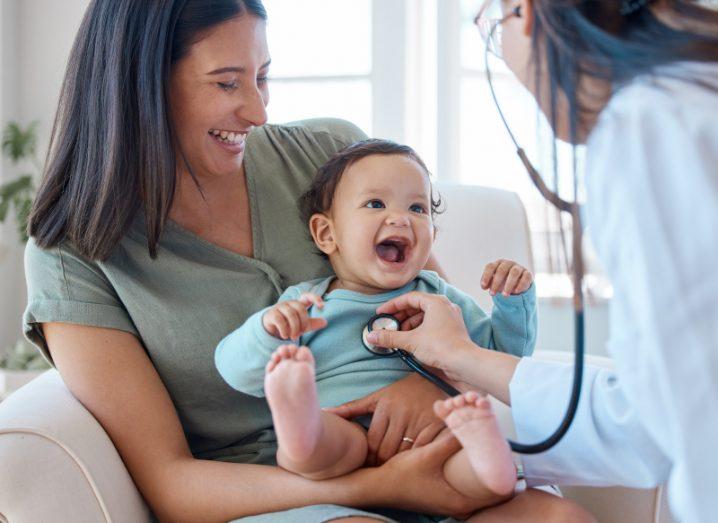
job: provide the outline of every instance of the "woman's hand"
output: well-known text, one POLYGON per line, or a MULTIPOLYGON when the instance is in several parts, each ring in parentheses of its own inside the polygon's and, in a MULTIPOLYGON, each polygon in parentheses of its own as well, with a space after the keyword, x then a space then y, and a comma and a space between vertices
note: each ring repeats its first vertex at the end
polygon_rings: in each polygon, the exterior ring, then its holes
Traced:
POLYGON ((444 423, 433 413, 433 403, 438 399, 446 399, 445 394, 432 384, 417 375, 411 375, 360 399, 352 401, 338 407, 327 410, 345 418, 350 419, 369 414, 373 415, 367 438, 369 450, 366 465, 375 466, 384 463, 397 453, 415 447, 420 447, 429 443, 444 429, 444 423), (414 441, 403 441, 404 436, 414 441))
POLYGON ((455 363, 460 364, 460 353, 474 347, 465 326, 460 308, 448 300, 445 296, 428 294, 419 292, 410 292, 387 302, 377 309, 377 313, 396 314, 400 320, 407 318, 402 327, 412 329, 399 331, 377 330, 368 334, 368 341, 381 347, 401 348, 410 352, 424 364, 444 370, 451 379, 458 379, 454 370, 455 363))
POLYGON ((447 459, 461 449, 460 443, 447 431, 432 442, 422 447, 399 453, 380 467, 375 469, 362 469, 366 471, 375 471, 376 480, 371 482, 371 488, 375 490, 370 497, 376 506, 387 506, 424 513, 451 515, 456 518, 463 520, 479 507, 481 502, 466 497, 455 490, 445 481, 443 469, 447 459))

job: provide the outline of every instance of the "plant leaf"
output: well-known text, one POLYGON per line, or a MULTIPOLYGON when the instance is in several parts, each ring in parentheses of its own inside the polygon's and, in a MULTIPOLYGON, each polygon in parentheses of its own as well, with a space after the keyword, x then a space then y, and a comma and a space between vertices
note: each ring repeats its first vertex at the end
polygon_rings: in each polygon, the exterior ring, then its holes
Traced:
POLYGON ((14 180, 1 185, 0 186, 0 197, 7 198, 11 198, 26 191, 31 191, 34 189, 32 177, 29 175, 24 175, 14 180))
POLYGON ((2 152, 7 156, 15 163, 23 159, 32 157, 34 155, 37 142, 37 122, 30 123, 24 131, 17 122, 11 121, 6 125, 2 135, 2 152))

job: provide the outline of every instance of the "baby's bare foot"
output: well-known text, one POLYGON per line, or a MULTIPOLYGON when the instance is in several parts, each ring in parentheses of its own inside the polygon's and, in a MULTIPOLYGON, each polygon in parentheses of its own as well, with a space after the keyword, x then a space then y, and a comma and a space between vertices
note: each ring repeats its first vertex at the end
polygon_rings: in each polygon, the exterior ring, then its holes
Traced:
POLYGON ((272 412, 272 416, 280 450, 291 462, 300 463, 309 459, 314 452, 321 436, 321 418, 315 382, 315 362, 309 348, 292 345, 282 345, 274 352, 266 368, 265 383, 265 393, 272 412))
POLYGON ((508 443, 502 435, 488 399, 480 397, 477 392, 470 392, 442 401, 437 401, 434 405, 434 411, 449 427, 465 449, 478 480, 487 488, 494 493, 502 496, 512 494, 516 481, 516 471, 508 443))

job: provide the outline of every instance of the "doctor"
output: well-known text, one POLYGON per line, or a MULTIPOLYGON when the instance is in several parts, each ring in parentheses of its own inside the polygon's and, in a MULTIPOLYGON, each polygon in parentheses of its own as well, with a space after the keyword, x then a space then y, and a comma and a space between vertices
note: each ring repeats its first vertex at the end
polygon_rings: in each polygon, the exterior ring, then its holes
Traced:
MULTIPOLYGON (((560 140, 587 144, 586 176, 587 216, 593 240, 614 287, 609 348, 616 363, 616 373, 586 367, 578 414, 564 439, 548 453, 522 457, 528 484, 618 485, 646 488, 670 480, 669 497, 674 515, 684 522, 709 522, 718 519, 718 252, 718 13, 693 1, 497 0, 494 7, 501 9, 496 20, 485 20, 491 6, 485 5, 478 23, 501 28, 490 33, 493 50, 501 52, 508 66, 535 97, 560 140)), ((403 332, 375 332, 372 343, 411 350, 422 362, 442 369, 451 380, 481 389, 512 406, 519 441, 532 444, 553 432, 565 411, 572 378, 571 366, 525 358, 521 360, 474 346, 468 337, 460 315, 443 297, 411 293, 385 304, 378 312, 414 314, 414 329, 403 332)), ((484 284, 498 289, 506 274, 484 284)))

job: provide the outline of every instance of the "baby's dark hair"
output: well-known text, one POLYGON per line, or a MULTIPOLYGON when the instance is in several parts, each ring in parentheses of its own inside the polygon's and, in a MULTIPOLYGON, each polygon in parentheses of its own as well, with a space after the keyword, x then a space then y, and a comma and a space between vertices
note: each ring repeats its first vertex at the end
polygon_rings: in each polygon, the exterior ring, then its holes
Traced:
MULTIPOLYGON (((302 196, 299 202, 301 216, 306 224, 313 214, 328 212, 332 205, 337 186, 347 168, 363 158, 375 155, 400 155, 415 161, 429 177, 429 171, 423 161, 411 147, 399 144, 389 140, 377 139, 368 139, 350 145, 336 153, 323 165, 319 169, 313 182, 309 188, 302 196)), ((430 197, 432 218, 441 213, 441 196, 435 195, 433 189, 430 197)))

